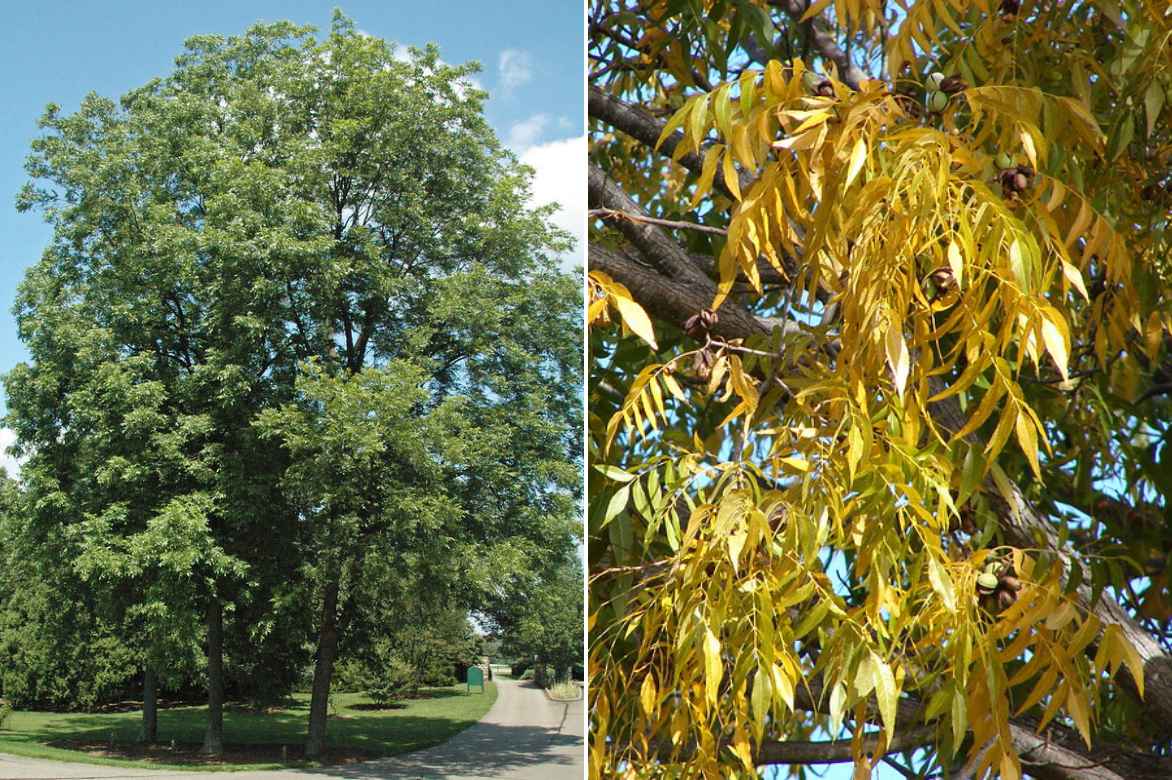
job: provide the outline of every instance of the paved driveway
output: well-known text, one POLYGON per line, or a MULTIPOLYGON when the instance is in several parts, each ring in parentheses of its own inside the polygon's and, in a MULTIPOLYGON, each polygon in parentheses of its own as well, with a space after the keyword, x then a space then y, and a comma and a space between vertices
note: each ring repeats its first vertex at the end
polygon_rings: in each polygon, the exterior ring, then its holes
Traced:
POLYGON ((356 780, 502 780, 579 780, 584 774, 584 702, 558 703, 548 700, 544 693, 532 683, 497 677, 498 697, 490 711, 475 725, 436 747, 392 758, 321 769, 232 772, 208 772, 142 769, 30 759, 0 754, 0 780, 58 779, 63 780, 139 780, 150 778, 173 780, 298 780, 341 778, 356 780))

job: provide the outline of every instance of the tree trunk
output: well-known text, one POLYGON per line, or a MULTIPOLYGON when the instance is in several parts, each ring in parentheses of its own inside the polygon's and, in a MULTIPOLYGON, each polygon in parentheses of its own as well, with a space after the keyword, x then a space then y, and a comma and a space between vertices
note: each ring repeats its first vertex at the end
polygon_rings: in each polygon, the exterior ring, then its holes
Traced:
POLYGON ((324 750, 328 715, 328 702, 333 669, 337 653, 338 639, 337 610, 339 585, 336 579, 327 585, 324 594, 311 700, 308 736, 305 749, 305 756, 310 758, 320 756, 324 750))
POLYGON ((143 690, 143 742, 148 745, 156 743, 157 738, 157 702, 156 677, 152 666, 148 664, 144 667, 143 690))
POLYGON ((207 666, 208 688, 208 721, 203 746, 201 752, 208 755, 223 755, 223 712, 224 690, 223 659, 223 622, 222 605, 218 596, 213 596, 209 604, 207 616, 207 666))

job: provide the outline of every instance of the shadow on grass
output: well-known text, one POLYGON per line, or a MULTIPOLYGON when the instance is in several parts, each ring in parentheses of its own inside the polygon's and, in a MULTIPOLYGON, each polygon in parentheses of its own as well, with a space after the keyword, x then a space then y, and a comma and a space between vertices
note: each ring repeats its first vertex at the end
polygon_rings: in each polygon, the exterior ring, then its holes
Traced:
MULTIPOLYGON (((0 752, 6 745, 23 748, 21 754, 69 760, 62 750, 79 751, 78 759, 109 763, 128 761, 136 764, 246 768, 263 766, 306 766, 302 754, 307 725, 307 703, 301 698, 290 707, 260 712, 248 706, 231 706, 224 712, 225 756, 212 761, 199 753, 206 724, 206 708, 197 705, 159 711, 159 745, 146 750, 140 743, 141 712, 73 713, 16 712, 9 728, 0 732, 0 752)), ((488 708, 486 699, 461 701, 465 695, 461 689, 427 690, 428 697, 401 704, 395 710, 375 709, 366 697, 342 693, 338 698, 338 716, 329 720, 326 764, 354 762, 395 755, 434 746, 475 724, 488 708)))

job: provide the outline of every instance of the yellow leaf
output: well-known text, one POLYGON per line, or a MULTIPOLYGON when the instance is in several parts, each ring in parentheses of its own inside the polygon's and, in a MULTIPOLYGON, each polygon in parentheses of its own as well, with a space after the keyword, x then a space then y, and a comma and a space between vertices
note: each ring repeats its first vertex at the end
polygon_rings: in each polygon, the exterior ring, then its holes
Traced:
POLYGON ((851 155, 846 179, 845 190, 849 188, 861 170, 867 155, 867 147, 865 141, 859 137, 854 146, 851 155))
POLYGON ((1053 359, 1063 379, 1068 379, 1068 365, 1069 337, 1066 327, 1065 319, 1057 312, 1048 312, 1043 314, 1042 325, 1043 343, 1053 359))
POLYGON ((941 598, 947 610, 951 612, 956 612, 956 599, 952 581, 946 570, 933 555, 928 554, 928 577, 933 588, 941 598))
POLYGON ((779 458, 780 462, 796 470, 803 472, 808 472, 810 469, 810 465, 808 461, 803 458, 795 456, 785 456, 779 458))
POLYGON ((658 349, 651 322, 642 307, 631 298, 612 290, 611 295, 618 309, 624 323, 632 331, 655 349, 658 349))
POLYGON ((1144 667, 1142 659, 1134 646, 1127 639, 1121 632, 1116 638, 1115 644, 1122 656, 1123 663, 1128 669, 1134 680, 1141 700, 1144 696, 1144 667))
POLYGON ((721 152, 724 148, 722 144, 714 144, 706 151, 702 166, 701 173, 691 200, 690 207, 695 208, 705 196, 710 191, 721 152))
POLYGON ((947 259, 956 284, 959 288, 962 284, 963 276, 963 260, 960 249, 956 241, 951 241, 947 251, 947 259))
POLYGON ((1022 128, 1019 133, 1020 138, 1023 148, 1030 163, 1034 170, 1038 170, 1037 154, 1033 140, 1029 132, 1022 128))
POLYGON ((794 711, 794 689, 793 682, 789 676, 776 664, 771 665, 771 677, 774 690, 778 696, 786 705, 791 712, 794 711))
POLYGON ((710 95, 704 94, 698 98, 693 107, 688 126, 687 134, 693 149, 699 149, 701 141, 707 133, 708 121, 708 107, 710 95))
POLYGON ((733 751, 741 761, 747 770, 753 770, 753 759, 747 735, 743 728, 738 726, 734 733, 733 742, 733 751))
POLYGON ((887 360, 892 372, 898 393, 902 401, 910 368, 910 356, 902 334, 902 328, 899 322, 893 320, 889 325, 886 333, 885 344, 887 360))
POLYGON ((1024 290, 1028 290, 1028 279, 1021 247, 1020 241, 1015 237, 1011 243, 1009 249, 1010 268, 1016 280, 1024 290))
POLYGON ((723 178, 727 187, 736 200, 740 201, 741 197, 739 182, 739 178, 735 168, 731 154, 725 154, 722 163, 722 172, 723 178))
POLYGON ((1018 441, 1030 464, 1037 478, 1041 481, 1042 477, 1038 460, 1036 431, 1032 422, 1026 414, 1017 414, 1015 421, 1015 430, 1018 441))
POLYGON ((1089 719, 1089 705, 1086 699, 1087 693, 1081 686, 1069 685, 1069 690, 1066 697, 1065 708, 1073 720, 1088 749, 1092 747, 1089 719))
POLYGON ((753 716, 753 725, 756 731, 756 735, 759 741, 766 723, 765 719, 772 696, 769 674, 763 667, 759 667, 758 671, 754 679, 751 701, 753 716))
POLYGON ((895 733, 896 711, 899 692, 891 668, 881 659, 872 652, 872 667, 875 690, 881 715, 889 740, 895 733))
POLYGON ((1090 300, 1088 292, 1081 272, 1078 267, 1062 259, 1062 268, 1064 276, 1071 285, 1088 301, 1090 300))
POLYGON ((830 716, 829 731, 831 738, 836 737, 841 728, 844 716, 847 694, 846 686, 841 682, 837 682, 832 689, 830 700, 830 716))
POLYGON ((705 683, 706 695, 709 705, 716 705, 719 688, 723 673, 723 665, 721 661, 721 644, 717 638, 710 629, 706 629, 706 633, 703 647, 705 664, 705 683))
POLYGON ((876 672, 872 669, 876 658, 873 653, 869 653, 868 655, 864 656, 857 669, 854 684, 854 694, 856 698, 864 698, 874 689, 876 672))
POLYGON ((735 572, 739 571, 739 559, 747 539, 747 533, 743 531, 739 531, 728 536, 727 539, 729 557, 735 572))
POLYGON ((652 674, 648 673, 645 677, 641 687, 640 696, 641 704, 645 713, 648 717, 653 718, 657 709, 658 698, 656 682, 652 674))
POLYGON ((1000 761, 1000 780, 1020 780, 1021 776, 1020 765, 1017 755, 1007 751, 1002 753, 1000 761))
POLYGON ((1077 614, 1076 608, 1069 602, 1064 602, 1060 607, 1049 614, 1046 619, 1044 624, 1047 629, 1055 631, 1059 630, 1068 624, 1077 614))

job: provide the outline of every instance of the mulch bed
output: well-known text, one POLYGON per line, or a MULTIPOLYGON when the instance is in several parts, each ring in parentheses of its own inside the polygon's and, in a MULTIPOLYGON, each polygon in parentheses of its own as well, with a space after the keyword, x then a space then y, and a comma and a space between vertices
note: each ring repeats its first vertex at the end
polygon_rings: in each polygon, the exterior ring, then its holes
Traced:
MULTIPOLYGON (((235 744, 225 745, 223 756, 212 757, 202 754, 200 744, 179 743, 172 748, 170 744, 148 745, 115 743, 111 745, 108 741, 94 740, 58 740, 48 743, 54 747, 83 752, 96 757, 153 761, 164 763, 203 766, 234 764, 279 763, 300 763, 304 761, 304 744, 235 744)), ((332 765, 352 764, 376 758, 377 754, 351 748, 331 748, 328 753, 320 758, 320 763, 332 765)))

